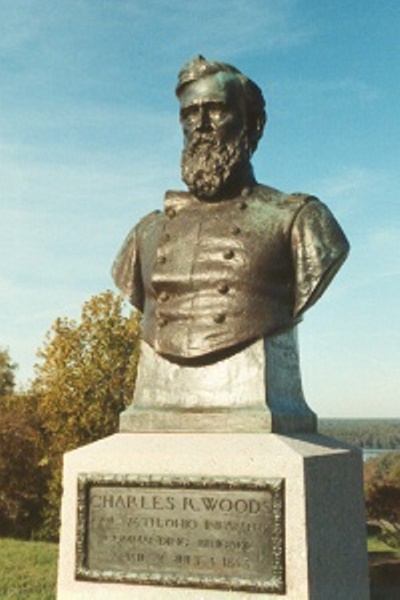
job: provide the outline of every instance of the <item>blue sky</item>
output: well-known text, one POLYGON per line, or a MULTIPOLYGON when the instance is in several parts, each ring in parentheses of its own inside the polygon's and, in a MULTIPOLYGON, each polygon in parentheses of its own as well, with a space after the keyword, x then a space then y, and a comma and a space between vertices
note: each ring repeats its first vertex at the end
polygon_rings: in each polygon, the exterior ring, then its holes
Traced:
POLYGON ((309 312, 299 330, 304 387, 309 404, 322 417, 400 417, 400 284, 400 216, 398 195, 400 187, 400 69, 399 65, 400 5, 397 0, 240 0, 0 0, 0 238, 1 242, 0 297, 0 346, 6 347, 19 366, 18 379, 23 385, 32 377, 36 351, 54 320, 59 316, 78 317, 84 301, 106 289, 115 289, 110 276, 110 265, 127 231, 142 215, 161 206, 165 189, 181 187, 179 167, 181 140, 174 89, 177 73, 187 60, 197 54, 232 63, 257 82, 266 96, 269 122, 253 163, 259 181, 289 192, 302 191, 315 194, 327 203, 340 221, 352 244, 351 256, 320 303, 309 312))

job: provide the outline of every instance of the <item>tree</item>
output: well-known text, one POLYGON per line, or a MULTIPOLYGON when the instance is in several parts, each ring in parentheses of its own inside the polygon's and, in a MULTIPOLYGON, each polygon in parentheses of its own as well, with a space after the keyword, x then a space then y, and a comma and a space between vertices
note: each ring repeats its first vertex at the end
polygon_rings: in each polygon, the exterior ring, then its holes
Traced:
POLYGON ((140 329, 138 314, 133 312, 124 317, 122 298, 108 291, 90 299, 83 307, 80 322, 65 318, 58 318, 47 335, 43 348, 39 350, 39 361, 33 386, 41 422, 43 441, 46 452, 45 457, 49 470, 49 482, 46 498, 45 536, 55 539, 58 529, 58 518, 61 489, 61 472, 62 456, 64 452, 106 436, 117 431, 119 414, 132 399, 137 368, 140 329))
POLYGON ((42 499, 45 480, 45 472, 41 466, 42 453, 40 441, 39 428, 32 399, 25 395, 19 394, 9 397, 7 403, 2 403, 0 414, 0 534, 15 537, 30 538, 40 526, 42 499))
POLYGON ((9 395, 13 393, 15 385, 15 377, 14 372, 17 366, 16 364, 11 362, 8 350, 3 348, 2 350, 0 347, 0 397, 4 397, 9 395))
POLYGON ((14 372, 17 365, 11 361, 8 350, 0 349, 0 535, 29 538, 37 527, 40 519, 41 496, 43 489, 43 472, 40 466, 41 455, 39 431, 35 408, 29 395, 14 392, 15 384, 14 372))
POLYGON ((400 452, 384 453, 381 457, 367 461, 364 468, 365 493, 366 497, 366 506, 368 519, 377 521, 381 529, 381 533, 380 537, 389 545, 396 548, 400 548, 400 452))
POLYGON ((367 493, 370 488, 371 488, 389 481, 400 487, 400 452, 397 451, 380 454, 378 457, 367 460, 364 464, 364 482, 367 493))
POLYGON ((400 548, 400 487, 391 483, 384 483, 375 486, 370 489, 366 499, 366 505, 368 518, 378 521, 381 528, 381 538, 390 546, 396 548, 400 548))

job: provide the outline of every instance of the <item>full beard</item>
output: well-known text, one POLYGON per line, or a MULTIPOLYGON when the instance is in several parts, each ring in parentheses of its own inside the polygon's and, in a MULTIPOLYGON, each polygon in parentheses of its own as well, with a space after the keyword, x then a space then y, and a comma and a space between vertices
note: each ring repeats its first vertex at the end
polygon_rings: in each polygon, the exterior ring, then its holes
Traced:
POLYGON ((247 132, 243 129, 234 139, 226 143, 222 143, 211 134, 207 133, 194 132, 183 150, 181 165, 182 178, 192 194, 201 199, 212 199, 217 197, 229 187, 238 175, 249 163, 250 156, 247 132))

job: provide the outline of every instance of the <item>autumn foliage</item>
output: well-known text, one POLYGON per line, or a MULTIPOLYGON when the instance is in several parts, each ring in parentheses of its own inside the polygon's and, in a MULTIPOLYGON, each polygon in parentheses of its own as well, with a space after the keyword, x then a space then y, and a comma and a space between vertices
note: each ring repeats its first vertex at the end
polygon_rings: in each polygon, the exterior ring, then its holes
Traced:
POLYGON ((379 524, 381 531, 381 539, 391 546, 395 548, 400 548, 400 452, 384 453, 381 457, 367 461, 364 470, 365 490, 367 514, 369 520, 379 524))
MULTIPOLYGON (((26 537, 33 536, 51 540, 58 537, 61 488, 62 456, 65 452, 116 432, 120 413, 132 400, 137 366, 140 330, 138 314, 131 312, 126 315, 122 299, 111 292, 107 291, 85 302, 79 321, 61 317, 53 324, 38 354, 39 361, 36 367, 36 376, 28 395, 11 394, 12 401, 0 416, 0 517, 4 525, 2 533, 26 537), (18 530, 17 524, 24 524, 23 531, 18 530)), ((3 377, 5 390, 10 391, 11 374, 7 372, 3 377)), ((5 364, 11 363, 6 355, 5 364)))
POLYGON ((46 539, 54 539, 58 536, 61 486, 62 457, 65 452, 117 432, 119 414, 132 399, 138 358, 139 325, 138 316, 131 312, 128 316, 124 316, 122 299, 108 291, 92 298, 84 304, 79 322, 66 318, 57 319, 47 336, 44 345, 40 350, 33 391, 37 401, 37 409, 41 422, 43 443, 45 451, 42 460, 47 465, 48 477, 44 500, 44 520, 42 530, 46 539))
POLYGON ((38 410, 42 417, 43 427, 51 445, 51 453, 64 452, 115 432, 118 426, 118 415, 132 399, 136 372, 139 325, 137 316, 133 313, 125 317, 121 299, 110 292, 106 292, 84 303, 80 323, 66 318, 58 319, 53 325, 39 354, 40 361, 37 367, 33 389, 38 399, 38 410))
POLYGON ((0 534, 22 537, 30 537, 35 530, 40 526, 41 506, 41 498, 44 482, 44 474, 39 463, 41 458, 39 425, 36 417, 36 411, 31 396, 14 392, 14 371, 16 367, 11 361, 7 350, 3 349, 0 353, 0 534))

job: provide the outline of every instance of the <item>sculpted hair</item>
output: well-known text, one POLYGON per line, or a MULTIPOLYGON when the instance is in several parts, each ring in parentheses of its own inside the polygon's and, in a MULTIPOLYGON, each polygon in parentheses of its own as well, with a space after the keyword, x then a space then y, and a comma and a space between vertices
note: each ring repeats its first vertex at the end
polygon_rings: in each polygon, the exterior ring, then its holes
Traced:
POLYGON ((206 60, 203 56, 199 56, 191 60, 183 67, 178 76, 178 83, 176 89, 176 94, 178 99, 187 85, 200 79, 221 72, 225 72, 234 76, 240 85, 245 105, 247 126, 248 130, 250 145, 252 152, 256 150, 258 143, 262 136, 267 119, 265 108, 265 101, 261 89, 251 80, 233 66, 226 63, 206 60))

